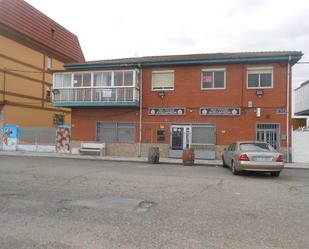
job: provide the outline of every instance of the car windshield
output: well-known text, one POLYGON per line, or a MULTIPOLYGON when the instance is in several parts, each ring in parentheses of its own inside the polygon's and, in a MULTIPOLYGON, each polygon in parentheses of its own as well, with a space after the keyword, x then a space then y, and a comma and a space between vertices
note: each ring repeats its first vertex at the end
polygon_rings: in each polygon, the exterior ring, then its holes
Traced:
POLYGON ((274 151, 274 150, 271 145, 270 145, 266 143, 243 143, 241 144, 240 145, 240 150, 243 151, 274 151))

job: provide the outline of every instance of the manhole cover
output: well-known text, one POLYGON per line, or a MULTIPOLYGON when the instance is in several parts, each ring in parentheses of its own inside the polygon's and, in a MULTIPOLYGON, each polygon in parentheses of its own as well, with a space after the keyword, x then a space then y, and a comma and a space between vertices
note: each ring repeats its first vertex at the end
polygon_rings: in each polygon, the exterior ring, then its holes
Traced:
POLYGON ((68 204, 79 206, 98 209, 109 210, 117 212, 128 212, 137 211, 141 212, 146 211, 151 207, 153 206, 153 202, 148 202, 141 199, 137 199, 118 197, 104 197, 99 199, 93 200, 83 200, 73 201, 68 204))

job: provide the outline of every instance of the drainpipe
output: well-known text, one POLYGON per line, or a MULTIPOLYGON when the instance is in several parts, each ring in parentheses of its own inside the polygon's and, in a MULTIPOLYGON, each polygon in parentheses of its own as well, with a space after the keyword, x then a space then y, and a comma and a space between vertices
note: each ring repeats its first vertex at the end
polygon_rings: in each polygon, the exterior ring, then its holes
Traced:
POLYGON ((6 70, 4 67, 3 78, 3 104, 5 104, 5 100, 6 88, 6 70))
POLYGON ((139 143, 138 152, 138 156, 141 157, 141 153, 142 139, 142 104, 143 106, 142 97, 142 89, 143 91, 142 84, 142 76, 143 78, 142 72, 142 68, 140 63, 138 66, 138 67, 140 70, 140 79, 139 96, 140 107, 139 110, 139 143))
POLYGON ((286 120, 286 128, 287 138, 286 142, 287 152, 287 159, 286 157, 287 162, 290 162, 290 137, 289 139, 290 133, 289 131, 290 127, 289 123, 290 113, 290 82, 291 66, 290 64, 291 60, 291 56, 289 56, 287 68, 287 98, 286 96, 287 101, 287 105, 286 120))

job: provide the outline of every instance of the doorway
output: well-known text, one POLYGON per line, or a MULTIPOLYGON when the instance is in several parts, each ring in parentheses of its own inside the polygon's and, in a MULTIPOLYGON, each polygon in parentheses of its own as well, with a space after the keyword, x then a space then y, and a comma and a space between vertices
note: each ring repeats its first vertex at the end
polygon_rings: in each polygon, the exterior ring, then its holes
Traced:
POLYGON ((191 140, 192 128, 191 126, 173 125, 171 131, 171 146, 172 150, 181 150, 181 151, 186 148, 191 146, 191 140))
POLYGON ((257 141, 261 141, 269 143, 272 147, 278 151, 279 151, 280 147, 280 128, 279 124, 275 123, 258 123, 256 127, 256 139, 257 141))

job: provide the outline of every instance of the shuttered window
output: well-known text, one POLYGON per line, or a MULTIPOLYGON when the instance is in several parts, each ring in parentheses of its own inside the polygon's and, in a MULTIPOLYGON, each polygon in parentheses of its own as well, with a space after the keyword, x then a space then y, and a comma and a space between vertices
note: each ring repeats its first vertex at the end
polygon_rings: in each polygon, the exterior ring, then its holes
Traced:
POLYGON ((173 90, 174 88, 174 71, 172 70, 164 70, 160 71, 153 71, 152 74, 152 90, 173 90))
POLYGON ((124 143, 135 143, 135 124, 133 123, 128 123, 108 122, 98 122, 97 125, 97 141, 107 142, 124 143))
POLYGON ((270 67, 266 67, 268 68, 248 68, 247 71, 247 87, 250 88, 272 88, 273 86, 273 69, 270 67))
POLYGON ((216 127, 212 125, 202 126, 202 125, 200 126, 192 126, 192 144, 216 144, 216 127))

